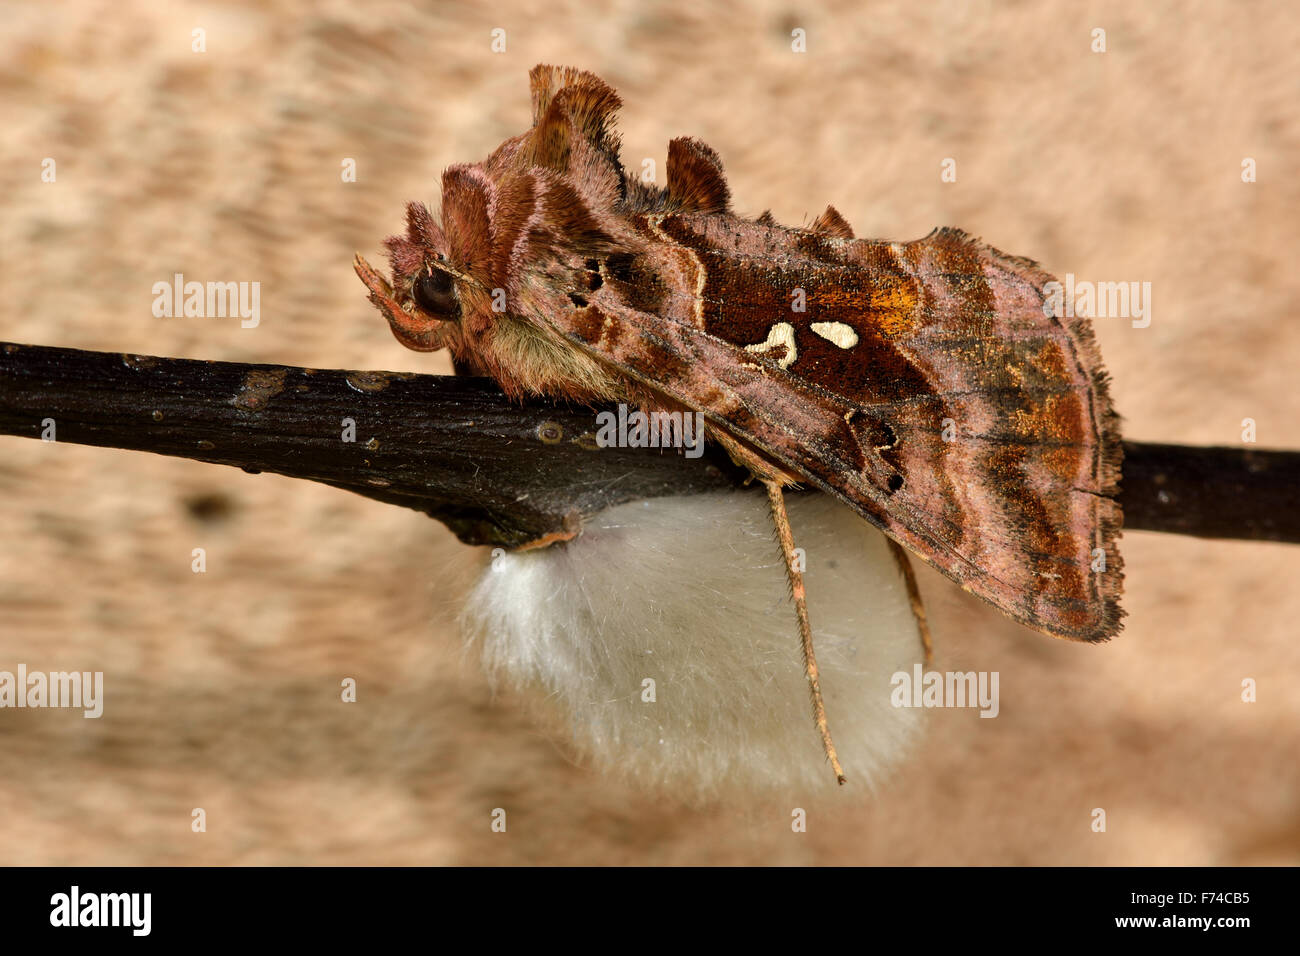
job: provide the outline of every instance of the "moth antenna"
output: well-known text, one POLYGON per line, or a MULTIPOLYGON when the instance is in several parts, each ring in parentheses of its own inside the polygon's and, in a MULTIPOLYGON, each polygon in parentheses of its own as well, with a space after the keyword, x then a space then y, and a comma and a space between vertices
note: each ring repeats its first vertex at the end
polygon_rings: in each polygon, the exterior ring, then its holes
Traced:
POLYGON ((764 480, 768 495, 773 520, 782 550, 796 608, 806 675, 810 687, 815 721, 825 751, 839 784, 843 785, 846 781, 829 729, 820 687, 818 666, 816 661, 810 624, 807 609, 803 577, 796 565, 794 544, 781 486, 777 481, 764 480))
POLYGON ((925 664, 933 663, 933 642, 926 615, 912 565, 906 549, 886 535, 887 543, 903 578, 918 630, 924 653, 925 664))
POLYGON ((730 193, 720 158, 714 150, 702 142, 689 137, 678 137, 669 142, 666 171, 668 196, 685 212, 726 213, 730 204, 730 193))
POLYGON ((482 282, 472 276, 457 269, 444 260, 429 259, 425 264, 429 267, 447 273, 459 281, 476 288, 481 289, 487 288, 482 282))
POLYGON ((831 236, 836 238, 853 239, 854 235, 852 228, 837 210, 829 204, 826 209, 810 226, 811 231, 831 236))

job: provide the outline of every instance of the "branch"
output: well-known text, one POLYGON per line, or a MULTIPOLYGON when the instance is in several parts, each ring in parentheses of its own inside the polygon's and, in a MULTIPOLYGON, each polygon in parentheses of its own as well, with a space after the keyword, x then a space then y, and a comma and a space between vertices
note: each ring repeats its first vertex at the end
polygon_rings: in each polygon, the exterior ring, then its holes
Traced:
POLYGON ((44 420, 53 419, 57 441, 145 451, 313 480, 426 513, 448 525, 464 542, 512 547, 577 530, 581 518, 627 500, 732 488, 742 476, 725 458, 688 461, 678 451, 595 447, 595 410, 537 402, 522 407, 508 401, 490 379, 364 371, 331 370, 138 356, 70 349, 0 344, 0 433, 40 439, 44 420), (343 441, 346 419, 355 422, 355 442, 343 441))
MULTIPOLYGON (((426 513, 447 525, 466 543, 513 547, 576 531, 584 517, 629 500, 737 487, 745 477, 714 444, 696 461, 675 450, 595 447, 595 409, 544 402, 510 403, 489 379, 333 370, 151 357, 0 343, 0 433, 41 439, 52 419, 57 441, 145 451, 313 480, 426 513), (343 441, 348 419, 355 423, 355 441, 343 441)), ((1299 542, 1300 453, 1126 443, 1122 498, 1126 528, 1213 537, 1299 542)))
POLYGON ((1125 442, 1121 494, 1125 528, 1213 538, 1300 543, 1300 452, 1232 447, 1200 447, 1165 444, 1125 442))

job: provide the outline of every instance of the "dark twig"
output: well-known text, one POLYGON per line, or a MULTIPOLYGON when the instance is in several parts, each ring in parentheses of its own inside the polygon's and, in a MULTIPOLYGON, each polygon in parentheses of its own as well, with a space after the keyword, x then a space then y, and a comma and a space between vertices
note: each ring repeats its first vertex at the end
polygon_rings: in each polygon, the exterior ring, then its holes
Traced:
POLYGON ((523 407, 509 402, 490 380, 366 371, 326 370, 138 356, 70 349, 0 344, 0 433, 41 438, 45 420, 53 420, 56 441, 146 451, 318 481, 429 514, 448 525, 464 542, 512 547, 577 529, 581 518, 630 499, 731 488, 740 477, 727 459, 687 461, 679 451, 595 447, 596 410, 537 402, 523 407), (354 441, 344 441, 348 421, 355 423, 354 441))
MULTIPOLYGON (((512 547, 576 530, 583 517, 627 500, 735 487, 745 478, 716 447, 695 461, 674 450, 595 448, 596 410, 541 402, 513 405, 488 380, 159 358, 0 343, 0 433, 40 439, 52 420, 57 441, 146 451, 314 480, 432 515, 469 543, 512 547), (355 441, 344 441, 349 420, 355 424, 355 441)), ((1122 495, 1126 528, 1213 537, 1300 542, 1300 452, 1176 446, 1127 442, 1122 495)))
POLYGON ((1121 494, 1125 528, 1207 537, 1300 543, 1300 452, 1255 449, 1250 446, 1228 447, 1200 447, 1165 444, 1126 442, 1121 494))

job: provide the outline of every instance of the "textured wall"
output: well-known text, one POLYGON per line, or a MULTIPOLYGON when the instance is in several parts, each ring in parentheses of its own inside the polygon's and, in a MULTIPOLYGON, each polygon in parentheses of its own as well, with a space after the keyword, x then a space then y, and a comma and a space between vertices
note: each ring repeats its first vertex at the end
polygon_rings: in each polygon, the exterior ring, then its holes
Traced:
MULTIPOLYGON (((663 157, 670 136, 696 134, 722 153, 739 210, 805 223, 832 201, 860 235, 910 239, 948 223, 1079 278, 1152 282, 1151 327, 1101 320, 1097 333, 1130 438, 1232 444, 1250 416, 1263 446, 1300 447, 1297 347, 1295 52, 1300 18, 1282 3, 835 3, 809 14, 785 3, 554 3, 504 1, 475 10, 471 4, 5 4, 0 42, 0 340, 166 355, 323 366, 448 371, 444 358, 402 351, 367 302, 348 261, 399 228, 403 200, 437 200, 438 172, 452 162, 477 159, 528 123, 527 69, 541 61, 592 68, 623 94, 624 162, 663 157), (261 282, 261 323, 153 317, 151 286, 178 271, 193 279, 261 282), (1258 183, 1242 184, 1243 157, 1258 161, 1258 183), (357 160, 358 182, 340 182, 342 158, 357 160), (792 29, 807 30, 807 54, 790 52, 792 29), (939 181, 943 158, 957 160, 957 183, 939 181), (506 29, 507 52, 490 52, 492 28, 506 29), (57 182, 41 182, 42 158, 57 160, 57 182), (1091 52, 1094 27, 1107 30, 1107 53, 1091 52), (205 28, 207 53, 191 52, 193 28, 205 28)), ((791 834, 789 801, 727 799, 692 807, 587 772, 508 695, 493 698, 472 660, 462 660, 454 619, 483 557, 420 516, 307 483, 122 452, 0 437, 0 668, 105 670, 106 715, 96 722, 67 711, 0 711, 0 863, 1300 863, 1299 549, 1132 534, 1126 538, 1128 629, 1108 647, 1067 646, 1021 629, 928 571, 921 575, 944 668, 1000 671, 1003 707, 996 721, 965 711, 928 712, 926 737, 871 803, 809 800, 809 833, 791 834), (360 703, 338 703, 340 676, 359 679, 360 703), (489 833, 489 812, 509 807, 509 833, 489 833), (208 833, 190 832, 191 808, 207 809, 208 833), (1092 808, 1108 810, 1107 833, 1090 832, 1092 808), (1239 701, 1246 677, 1259 681, 1258 703, 1239 701), (207 574, 189 570, 194 547, 207 549, 207 574)))

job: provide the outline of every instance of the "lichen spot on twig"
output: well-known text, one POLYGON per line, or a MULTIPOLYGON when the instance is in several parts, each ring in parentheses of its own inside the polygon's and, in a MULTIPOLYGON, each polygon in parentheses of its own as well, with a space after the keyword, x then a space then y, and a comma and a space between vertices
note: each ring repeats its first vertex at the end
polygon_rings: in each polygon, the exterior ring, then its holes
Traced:
POLYGON ((360 392, 369 393, 383 392, 395 376, 391 373, 382 371, 349 371, 345 377, 347 384, 352 388, 360 392))
POLYGON ((288 369, 256 369, 249 372, 245 377, 239 392, 232 401, 236 407, 254 411, 262 410, 269 400, 283 391, 288 369))

